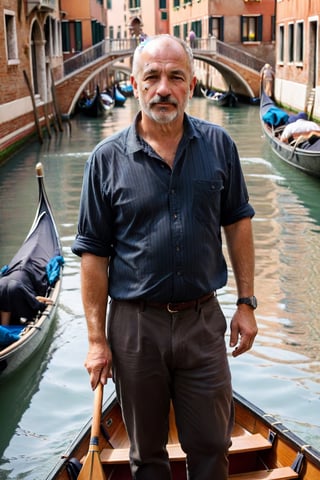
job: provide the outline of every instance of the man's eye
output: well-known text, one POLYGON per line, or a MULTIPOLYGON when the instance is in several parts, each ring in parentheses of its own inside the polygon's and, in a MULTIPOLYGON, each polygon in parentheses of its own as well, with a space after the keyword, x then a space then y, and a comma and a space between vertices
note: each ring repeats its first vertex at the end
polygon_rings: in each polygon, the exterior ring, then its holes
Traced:
POLYGON ((157 78, 157 75, 155 74, 147 74, 149 75, 145 76, 143 80, 146 81, 152 80, 157 78))

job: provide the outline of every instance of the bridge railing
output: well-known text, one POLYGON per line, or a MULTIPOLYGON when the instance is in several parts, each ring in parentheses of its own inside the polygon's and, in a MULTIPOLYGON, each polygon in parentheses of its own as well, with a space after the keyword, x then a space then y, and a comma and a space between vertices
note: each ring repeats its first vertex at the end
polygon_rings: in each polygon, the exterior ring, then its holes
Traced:
MULTIPOLYGON (((68 59, 64 63, 64 76, 68 75, 82 68, 104 56, 116 52, 120 52, 124 54, 128 53, 132 53, 139 42, 137 38, 119 39, 112 39, 106 38, 106 39, 82 52, 68 59)), ((195 44, 192 46, 194 51, 199 54, 217 54, 228 58, 256 71, 260 71, 265 62, 254 56, 238 48, 218 40, 213 37, 195 39, 195 44)))
POLYGON ((198 53, 202 53, 217 54, 223 56, 254 70, 259 72, 266 62, 260 59, 241 49, 218 40, 214 37, 208 37, 210 38, 196 39, 195 44, 193 50, 198 53))
POLYGON ((137 41, 135 38, 125 39, 111 39, 107 38, 102 41, 80 53, 64 61, 64 74, 65 76, 74 72, 74 71, 78 70, 99 59, 100 58, 113 52, 123 52, 125 55, 128 51, 130 53, 134 50, 137 45, 137 41))

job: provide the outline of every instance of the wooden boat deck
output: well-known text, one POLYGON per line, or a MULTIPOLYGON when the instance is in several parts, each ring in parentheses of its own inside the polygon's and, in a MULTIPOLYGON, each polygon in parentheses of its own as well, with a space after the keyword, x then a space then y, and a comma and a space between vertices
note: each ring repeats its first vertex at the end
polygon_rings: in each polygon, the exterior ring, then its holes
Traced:
MULTIPOLYGON (((284 480, 297 479, 298 475, 290 466, 271 468, 267 466, 271 464, 264 457, 264 453, 272 450, 272 442, 260 432, 255 433, 251 433, 237 422, 234 428, 232 436, 232 444, 229 450, 230 473, 229 480, 284 480)), ((100 456, 101 461, 109 478, 113 480, 126 480, 131 478, 129 467, 129 444, 126 432, 123 423, 120 421, 121 415, 120 408, 117 412, 113 411, 104 421, 104 427, 107 430, 109 438, 108 444, 102 448, 100 456)), ((185 469, 185 460, 186 456, 179 443, 175 424, 173 411, 171 411, 170 420, 170 432, 169 441, 167 448, 173 471, 173 478, 176 480, 186 480, 185 469)))
MULTIPOLYGON (((234 395, 236 420, 232 435, 232 444, 229 450, 229 480, 320 480, 320 453, 308 445, 303 445, 300 439, 274 418, 251 405, 239 396, 234 395)), ((132 480, 129 464, 129 443, 127 435, 122 419, 120 408, 114 399, 104 413, 102 417, 99 446, 101 450, 100 457, 106 480, 132 480)), ((186 480, 185 461, 185 455, 179 443, 173 410, 171 410, 169 435, 167 448, 169 456, 173 480, 186 480)), ((71 480, 65 467, 71 457, 76 458, 83 461, 87 453, 90 435, 90 423, 83 434, 83 430, 69 451, 63 458, 60 467, 46 480, 71 480)))

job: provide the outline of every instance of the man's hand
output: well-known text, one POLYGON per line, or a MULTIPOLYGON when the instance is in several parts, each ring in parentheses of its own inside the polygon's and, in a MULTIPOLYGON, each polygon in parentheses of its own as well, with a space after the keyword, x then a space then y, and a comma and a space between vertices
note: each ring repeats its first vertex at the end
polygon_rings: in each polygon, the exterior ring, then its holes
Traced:
POLYGON ((107 382, 108 378, 112 378, 112 354, 109 346, 107 341, 103 344, 91 346, 89 348, 85 363, 85 366, 90 376, 90 383, 93 391, 100 381, 104 386, 107 382))
POLYGON ((239 305, 232 319, 230 327, 231 328, 230 341, 230 346, 235 348, 232 353, 233 357, 237 357, 252 348, 253 343, 258 331, 257 323, 256 322, 253 309, 249 306, 245 305, 239 305))

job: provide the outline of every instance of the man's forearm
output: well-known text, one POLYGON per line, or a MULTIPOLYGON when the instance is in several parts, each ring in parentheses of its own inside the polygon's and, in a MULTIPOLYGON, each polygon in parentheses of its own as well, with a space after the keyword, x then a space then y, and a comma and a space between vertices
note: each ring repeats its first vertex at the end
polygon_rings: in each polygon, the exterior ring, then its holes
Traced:
POLYGON ((254 271, 255 267, 254 250, 252 227, 250 218, 246 218, 224 228, 227 243, 228 251, 234 274, 239 297, 246 297, 254 294, 254 271))
POLYGON ((87 253, 82 255, 81 262, 81 290, 82 300, 88 328, 88 338, 90 343, 100 343, 101 341, 105 341, 105 331, 108 291, 108 258, 100 257, 87 253))

